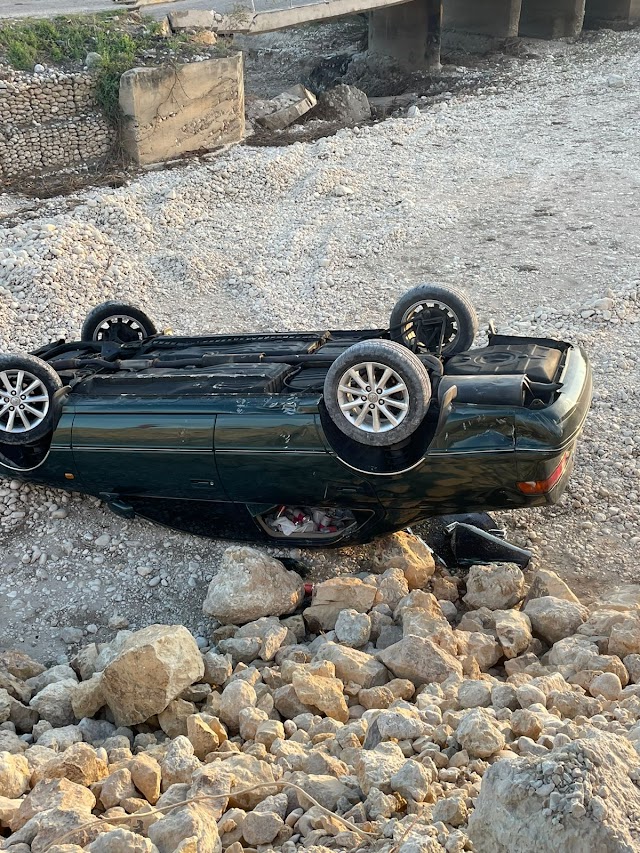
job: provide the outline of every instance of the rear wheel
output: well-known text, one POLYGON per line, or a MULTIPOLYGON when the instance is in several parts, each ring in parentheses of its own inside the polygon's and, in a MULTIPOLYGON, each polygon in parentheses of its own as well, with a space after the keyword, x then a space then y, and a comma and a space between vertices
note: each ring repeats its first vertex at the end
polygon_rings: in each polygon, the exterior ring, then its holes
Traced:
POLYGON ((398 343, 384 340, 362 341, 350 347, 336 359, 327 374, 324 385, 324 402, 331 419, 344 434, 362 444, 373 446, 391 446, 408 438, 419 426, 427 411, 431 395, 431 387, 428 373, 418 358, 398 343))
POLYGON ((53 400, 55 393, 63 387, 60 378, 50 365, 35 356, 6 354, 0 356, 0 443, 22 445, 36 443, 54 428, 54 415, 53 400))
POLYGON ((434 353, 444 356, 450 356, 468 349, 472 344, 478 330, 478 320, 473 306, 464 294, 456 290, 436 285, 424 284, 409 290, 396 304, 390 316, 390 331, 392 339, 404 345, 416 353, 434 353))
POLYGON ((81 341, 110 342, 119 344, 137 342, 156 334, 157 330, 152 320, 142 310, 130 305, 113 301, 109 301, 98 306, 88 313, 82 328, 81 341))

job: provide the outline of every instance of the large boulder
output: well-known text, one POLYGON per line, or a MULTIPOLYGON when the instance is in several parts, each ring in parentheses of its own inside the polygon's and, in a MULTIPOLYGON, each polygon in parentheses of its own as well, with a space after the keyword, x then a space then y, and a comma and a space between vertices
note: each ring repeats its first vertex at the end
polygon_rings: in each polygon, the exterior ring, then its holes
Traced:
POLYGON ((304 612, 304 618, 310 630, 314 632, 333 630, 339 614, 344 610, 354 610, 360 613, 365 613, 373 607, 378 589, 372 584, 368 584, 357 578, 349 577, 336 577, 318 584, 314 587, 312 603, 304 612))
POLYGON ((488 711, 480 707, 476 707, 465 714, 456 731, 456 737, 462 748, 467 751, 471 758, 488 758, 503 749, 505 745, 505 737, 497 726, 495 720, 488 711))
POLYGON ((592 606, 592 610, 603 609, 625 611, 640 611, 640 584, 627 584, 616 588, 610 592, 603 595, 592 606))
POLYGON ((243 624, 267 616, 276 616, 292 613, 301 602, 304 594, 304 583, 300 575, 286 569, 281 562, 256 549, 242 546, 232 546, 225 550, 217 572, 210 584, 203 606, 204 613, 219 620, 223 624, 243 624))
POLYGON ((219 837, 217 823, 214 815, 206 803, 198 803, 192 802, 173 811, 150 826, 148 832, 149 839, 154 843, 159 853, 173 853, 181 849, 193 850, 199 853, 220 853, 222 847, 219 837), (192 846, 186 847, 181 846, 188 839, 193 839, 192 846))
POLYGON ((631 654, 636 654, 640 653, 640 613, 633 611, 623 620, 612 627, 608 646, 608 651, 610 655, 617 655, 621 658, 625 657, 631 654))
POLYGON ((635 782, 640 769, 640 758, 626 739, 608 733, 594 732, 594 736, 575 741, 537 756, 495 762, 484 775, 480 794, 469 823, 469 835, 476 853, 568 853, 595 851, 599 853, 628 853, 638 849, 637 829, 640 819, 640 791, 635 782), (601 791, 606 791, 606 800, 599 796, 601 791))
POLYGON ((490 565, 476 565, 470 569, 467 579, 467 592, 464 598, 465 603, 472 609, 485 607, 491 610, 504 610, 512 607, 523 599, 525 592, 525 581, 523 573, 518 566, 508 563, 498 563, 490 565))
POLYGON ((102 675, 102 689, 104 698, 114 716, 117 725, 126 726, 144 722, 152 716, 160 713, 189 686, 203 677, 204 671, 202 656, 191 633, 183 626, 152 625, 134 633, 126 639, 116 657, 107 664, 102 675))
POLYGON ((398 568, 403 571, 410 590, 423 589, 435 572, 435 563, 433 553, 423 540, 417 536, 404 532, 398 532, 392 535, 379 540, 376 544, 373 561, 373 570, 379 573, 383 573, 391 568, 398 568))
POLYGON ((378 659, 398 678, 407 679, 417 686, 444 681, 452 674, 462 675, 462 665, 454 656, 438 646, 428 638, 410 635, 405 637, 399 642, 390 646, 377 654, 378 659))
POLYGON ((23 826, 36 815, 50 808, 85 809, 90 812, 95 806, 96 799, 89 789, 66 778, 64 777, 37 783, 25 799, 21 801, 20 806, 11 821, 11 829, 15 832, 23 826))
POLYGON ((371 107, 366 94, 356 87, 343 84, 339 84, 319 95, 317 112, 324 119, 331 121, 337 121, 346 126, 353 126, 371 118, 371 107))
POLYGON ((63 727, 73 724, 76 719, 72 704, 72 698, 78 682, 70 679, 65 680, 48 684, 31 699, 29 704, 31 708, 39 714, 40 718, 50 723, 54 727, 63 727))
POLYGON ((514 658, 526 651, 532 640, 531 623, 527 615, 516 610, 494 611, 497 638, 507 658, 514 658))
POLYGON ((322 645, 316 655, 316 660, 325 660, 334 664, 336 676, 345 683, 352 682, 364 688, 384 685, 390 679, 387 670, 374 656, 358 650, 341 646, 332 642, 327 642, 322 645))
POLYGON ((541 568, 536 571, 534 575, 524 603, 526 605, 530 600, 547 596, 551 596, 575 603, 580 603, 579 600, 565 582, 554 572, 548 569, 541 568))
POLYGON ((533 632, 539 637, 551 645, 562 639, 575 634, 580 626, 585 622, 589 615, 588 609, 582 605, 549 596, 530 600, 523 611, 530 620, 533 632))

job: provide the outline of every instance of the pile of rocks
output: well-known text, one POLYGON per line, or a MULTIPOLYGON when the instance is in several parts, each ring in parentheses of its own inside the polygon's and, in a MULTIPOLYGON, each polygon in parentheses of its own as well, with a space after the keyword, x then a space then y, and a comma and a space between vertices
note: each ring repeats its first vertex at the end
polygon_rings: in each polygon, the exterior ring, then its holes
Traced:
POLYGON ((505 564, 473 567, 465 581, 436 567, 429 549, 416 536, 398 534, 379 543, 369 573, 326 580, 305 601, 303 579, 273 558, 249 548, 228 548, 208 592, 203 611, 212 618, 209 643, 201 649, 184 626, 153 625, 135 632, 121 630, 111 643, 83 647, 71 661, 47 669, 17 650, 0 653, 0 825, 4 848, 17 853, 125 853, 226 853, 370 849, 380 853, 454 853, 461 851, 629 851, 640 844, 640 587, 624 587, 587 609, 555 573, 539 569, 528 586, 519 568, 505 564))

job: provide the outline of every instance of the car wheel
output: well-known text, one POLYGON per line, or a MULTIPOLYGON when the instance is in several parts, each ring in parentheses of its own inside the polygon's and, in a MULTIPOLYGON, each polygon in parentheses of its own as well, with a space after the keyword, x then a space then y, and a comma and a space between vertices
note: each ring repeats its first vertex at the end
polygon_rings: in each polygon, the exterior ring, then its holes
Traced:
POLYGON ((156 334, 157 330, 152 320, 142 311, 130 305, 113 301, 109 301, 98 306, 89 312, 82 326, 81 341, 124 343, 137 342, 156 334))
POLYGON ((396 304, 390 316, 390 331, 392 339, 400 343, 417 353, 430 352, 445 356, 450 356, 468 349, 472 344, 478 330, 478 321, 474 308, 466 296, 457 290, 429 284, 423 284, 408 291, 396 304))
POLYGON ((418 357, 396 342, 384 340, 369 340, 352 345, 337 358, 328 371, 324 385, 324 403, 333 422, 344 434, 360 443, 372 446, 390 446, 405 440, 417 429, 426 414, 431 396, 431 387, 428 374, 418 357))
POLYGON ((64 386, 58 375, 49 364, 34 356, 5 354, 0 356, 0 443, 15 445, 33 444, 49 433, 54 427, 54 412, 53 401, 55 393, 64 386))

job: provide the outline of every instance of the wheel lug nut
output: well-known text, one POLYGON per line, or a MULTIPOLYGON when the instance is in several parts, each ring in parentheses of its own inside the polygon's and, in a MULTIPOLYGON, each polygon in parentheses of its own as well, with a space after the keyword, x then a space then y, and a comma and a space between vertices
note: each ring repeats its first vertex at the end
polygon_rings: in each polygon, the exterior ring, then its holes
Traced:
POLYGON ((375 407, 375 405, 374 404, 370 404, 369 407, 370 409, 374 409, 375 407))
POLYGON ((367 399, 364 395, 361 399, 366 402, 366 398, 367 399))
POLYGON ((369 386, 366 387, 367 392, 370 392, 371 391, 371 387, 369 386))

